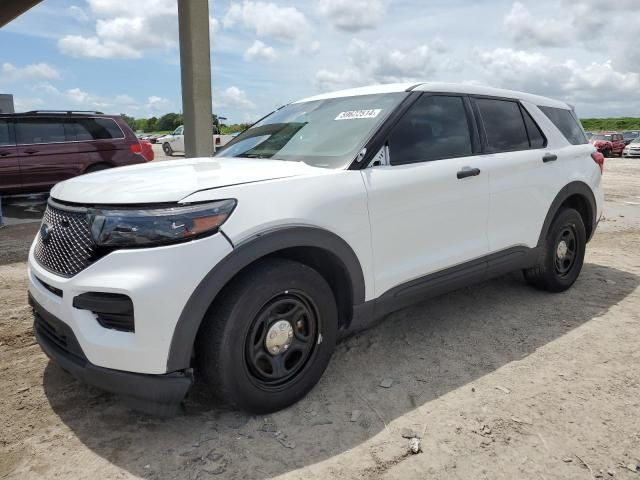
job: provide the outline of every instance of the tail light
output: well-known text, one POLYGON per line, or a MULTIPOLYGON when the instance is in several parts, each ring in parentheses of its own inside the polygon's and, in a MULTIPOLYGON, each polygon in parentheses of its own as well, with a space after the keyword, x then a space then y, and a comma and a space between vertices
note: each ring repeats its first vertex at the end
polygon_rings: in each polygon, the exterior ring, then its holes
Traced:
POLYGON ((591 155, 592 158, 599 167, 601 171, 601 174, 603 171, 605 158, 603 154, 600 152, 593 152, 591 155))
POLYGON ((221 140, 220 137, 216 137, 215 139, 215 143, 216 145, 220 145, 221 144, 221 140))
POLYGON ((142 146, 139 141, 130 145, 130 151, 135 154, 142 154, 142 146))

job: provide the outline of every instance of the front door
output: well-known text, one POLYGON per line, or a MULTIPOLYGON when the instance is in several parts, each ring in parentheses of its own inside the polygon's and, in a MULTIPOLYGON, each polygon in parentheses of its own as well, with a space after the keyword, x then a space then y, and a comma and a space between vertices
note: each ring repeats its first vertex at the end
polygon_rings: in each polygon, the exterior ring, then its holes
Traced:
POLYGON ((376 297, 397 286, 486 255, 488 251, 487 229, 489 188, 488 177, 480 157, 474 156, 476 140, 470 108, 464 97, 452 95, 429 95, 425 94, 414 103, 392 131, 387 140, 389 165, 373 165, 362 172, 368 194, 374 262, 376 297))

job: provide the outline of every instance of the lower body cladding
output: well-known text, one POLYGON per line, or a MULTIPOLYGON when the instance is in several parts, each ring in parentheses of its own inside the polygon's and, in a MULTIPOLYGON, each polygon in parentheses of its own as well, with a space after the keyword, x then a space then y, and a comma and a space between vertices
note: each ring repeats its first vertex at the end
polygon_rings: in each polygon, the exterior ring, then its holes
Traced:
POLYGON ((133 409, 159 415, 173 415, 193 381, 190 369, 167 373, 167 361, 176 324, 185 305, 201 279, 209 272, 210 268, 231 252, 233 248, 221 234, 179 245, 112 252, 70 278, 61 277, 42 267, 34 257, 33 245, 29 257, 29 300, 34 312, 34 329, 37 340, 44 352, 56 363, 81 381, 118 395, 133 409))

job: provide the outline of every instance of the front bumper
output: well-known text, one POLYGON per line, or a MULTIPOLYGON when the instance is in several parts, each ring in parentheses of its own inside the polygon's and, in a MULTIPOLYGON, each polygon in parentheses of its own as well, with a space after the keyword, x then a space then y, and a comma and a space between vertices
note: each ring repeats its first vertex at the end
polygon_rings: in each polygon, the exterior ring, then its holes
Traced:
POLYGON ((71 329, 64 323, 46 310, 29 293, 29 301, 34 313, 34 330, 37 342, 48 357, 79 380, 93 386, 118 395, 129 408, 155 415, 169 416, 176 413, 183 398, 193 382, 191 371, 157 375, 139 374, 98 367, 87 360, 71 329))
POLYGON ((161 247, 113 251, 70 278, 65 278, 48 271, 35 259, 33 245, 30 252, 28 273, 29 293, 37 303, 67 326, 72 331, 88 362, 96 367, 145 374, 168 374, 167 363, 171 344, 178 320, 188 300, 201 281, 218 262, 232 251, 232 247, 222 234, 185 243, 161 247), (135 328, 134 332, 105 328, 92 311, 76 308, 73 303, 75 298, 91 292, 125 295, 130 298, 133 305, 135 328))

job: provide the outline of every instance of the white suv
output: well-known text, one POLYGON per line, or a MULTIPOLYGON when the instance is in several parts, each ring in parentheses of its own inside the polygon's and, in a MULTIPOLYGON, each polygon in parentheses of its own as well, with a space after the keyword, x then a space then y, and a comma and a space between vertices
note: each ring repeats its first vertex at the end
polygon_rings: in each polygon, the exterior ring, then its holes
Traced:
POLYGON ((195 378, 203 380, 219 399, 251 412, 271 412, 292 404, 306 394, 321 377, 339 337, 412 302, 516 269, 536 288, 559 293, 574 284, 582 267, 586 246, 601 216, 603 156, 588 143, 572 109, 564 103, 539 96, 474 86, 424 83, 416 85, 384 85, 326 94, 293 103, 276 111, 233 140, 217 157, 146 164, 86 175, 58 184, 52 191, 45 217, 29 254, 29 297, 34 310, 36 339, 51 358, 80 379, 121 395, 132 407, 161 414, 173 413, 195 378))

